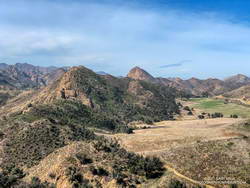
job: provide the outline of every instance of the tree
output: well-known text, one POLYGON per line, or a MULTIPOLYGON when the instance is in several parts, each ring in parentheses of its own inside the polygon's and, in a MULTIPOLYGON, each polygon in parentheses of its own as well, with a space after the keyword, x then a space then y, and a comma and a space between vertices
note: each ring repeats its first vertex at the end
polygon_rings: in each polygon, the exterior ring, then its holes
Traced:
POLYGON ((62 99, 66 99, 65 91, 64 87, 60 92, 61 92, 61 97, 62 99))

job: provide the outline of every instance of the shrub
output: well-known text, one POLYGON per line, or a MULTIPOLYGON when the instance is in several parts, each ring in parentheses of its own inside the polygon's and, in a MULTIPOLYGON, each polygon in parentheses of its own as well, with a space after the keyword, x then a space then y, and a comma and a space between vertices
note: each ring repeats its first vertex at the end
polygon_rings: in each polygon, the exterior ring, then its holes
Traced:
POLYGON ((89 164, 93 162, 91 158, 90 160, 89 156, 88 158, 86 154, 81 153, 77 153, 76 156, 76 157, 80 162, 82 164, 89 164))
POLYGON ((35 177, 33 177, 31 181, 30 185, 27 186, 27 188, 55 188, 55 185, 53 184, 47 183, 49 182, 41 182, 41 180, 39 178, 35 177))
POLYGON ((238 185, 237 184, 234 184, 230 185, 230 188, 238 188, 238 185))
POLYGON ((55 179, 56 177, 57 176, 53 173, 49 173, 49 175, 48 175, 51 179, 55 179))
POLYGON ((229 116, 232 118, 238 118, 238 115, 234 114, 229 116))
POLYGON ((55 150, 66 145, 69 141, 73 141, 92 140, 96 138, 95 134, 91 131, 83 127, 75 125, 54 125, 47 121, 40 121, 38 122, 18 127, 16 131, 8 135, 6 141, 5 145, 3 146, 4 152, 4 156, 2 166, 4 168, 8 168, 8 165, 23 166, 31 167, 36 164, 42 159, 55 150))
POLYGON ((186 188, 188 187, 184 184, 186 183, 183 183, 178 180, 174 180, 176 179, 172 180, 171 180, 168 186, 170 188, 186 188))
POLYGON ((90 182, 86 179, 84 179, 82 174, 81 174, 79 169, 75 167, 68 167, 66 170, 66 175, 69 179, 69 181, 73 184, 73 188, 85 187, 83 188, 93 187, 88 183, 90 182))
POLYGON ((2 171, 4 172, 0 173, 0 187, 12 187, 14 185, 19 184, 19 180, 23 178, 24 176, 25 178, 25 175, 21 169, 20 171, 20 169, 13 166, 11 167, 5 170, 8 170, 6 171, 2 171))
POLYGON ((191 111, 189 107, 187 106, 186 105, 183 109, 187 111, 191 111))
POLYGON ((91 167, 90 170, 91 171, 93 175, 102 176, 108 176, 109 175, 108 171, 107 171, 101 167, 96 167, 98 168, 91 167))
POLYGON ((222 113, 216 112, 210 115, 212 116, 210 117, 215 118, 222 118, 224 115, 222 113))
POLYGON ((200 119, 204 119, 205 117, 202 115, 198 115, 199 120, 200 119))

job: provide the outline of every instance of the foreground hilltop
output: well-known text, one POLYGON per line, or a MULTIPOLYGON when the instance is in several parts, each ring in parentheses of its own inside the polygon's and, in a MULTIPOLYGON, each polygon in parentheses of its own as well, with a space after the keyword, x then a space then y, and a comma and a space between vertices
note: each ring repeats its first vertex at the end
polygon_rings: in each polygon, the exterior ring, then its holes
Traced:
POLYGON ((1 140, 0 165, 2 172, 0 176, 3 180, 0 184, 4 187, 13 187, 21 185, 27 187, 37 185, 50 187, 53 183, 58 187, 77 187, 85 185, 99 187, 108 184, 115 187, 124 186, 134 186, 138 184, 144 184, 153 179, 161 177, 165 170, 161 161, 157 158, 145 158, 122 149, 116 141, 97 136, 94 132, 111 134, 119 132, 126 133, 134 132, 127 124, 136 121, 150 123, 157 121, 172 119, 174 114, 178 113, 178 107, 175 101, 175 90, 158 84, 126 78, 118 78, 108 75, 101 76, 82 66, 71 68, 52 83, 43 88, 27 91, 7 101, 0 111, 1 116, 0 125, 1 140), (51 161, 55 161, 49 166, 45 166, 51 161), (34 175, 40 179, 32 178, 34 175))

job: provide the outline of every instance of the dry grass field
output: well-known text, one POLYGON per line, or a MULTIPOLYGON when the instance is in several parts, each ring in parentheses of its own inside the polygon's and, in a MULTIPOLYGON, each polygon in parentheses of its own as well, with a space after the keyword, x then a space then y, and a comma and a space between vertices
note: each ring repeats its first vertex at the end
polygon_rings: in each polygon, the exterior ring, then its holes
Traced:
POLYGON ((215 140, 232 138, 241 136, 241 133, 233 131, 231 125, 243 120, 239 119, 222 118, 220 119, 192 120, 180 121, 166 121, 158 123, 152 128, 146 129, 134 130, 135 134, 116 134, 115 137, 119 139, 124 147, 131 151, 145 153, 149 153, 161 151, 176 147, 194 143, 198 141, 207 140, 215 140))
MULTIPOLYGON (((249 140, 250 132, 241 131, 237 126, 241 124, 245 119, 219 118, 217 119, 194 120, 174 121, 166 121, 157 123, 153 128, 135 130, 133 134, 116 134, 114 137, 118 139, 125 148, 131 151, 146 155, 155 155, 161 157, 167 166, 176 170, 181 174, 196 181, 203 181, 208 179, 211 181, 217 180, 219 178, 232 178, 234 181, 245 182, 250 180, 250 138, 249 140)), ((249 187, 248 185, 244 184, 237 186, 240 187, 249 187)), ((220 185, 212 184, 216 187, 223 187, 220 185)))

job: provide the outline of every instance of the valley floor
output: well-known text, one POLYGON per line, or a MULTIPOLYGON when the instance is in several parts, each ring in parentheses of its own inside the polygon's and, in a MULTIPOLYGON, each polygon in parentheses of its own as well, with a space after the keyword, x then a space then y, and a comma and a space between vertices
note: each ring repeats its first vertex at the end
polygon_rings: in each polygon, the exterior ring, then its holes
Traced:
MULTIPOLYGON (((135 130, 133 134, 117 134, 113 136, 118 139, 124 147, 130 151, 136 152, 145 155, 155 155, 161 157, 165 162, 168 168, 171 170, 171 168, 175 170, 185 178, 189 178, 195 181, 201 182, 209 179, 208 183, 216 180, 219 178, 232 178, 236 183, 241 184, 242 182, 249 181, 250 168, 250 147, 249 132, 244 132, 238 128, 238 127, 244 119, 221 118, 216 119, 195 120, 173 121, 168 121, 160 122, 150 128, 146 129, 135 130)), ((215 187, 221 187, 221 185, 215 185, 215 187)), ((245 187, 245 185, 243 184, 239 186, 245 187)))
MULTIPOLYGON (((190 108, 194 108, 194 112, 199 113, 205 112, 208 113, 212 113, 219 112, 224 114, 224 117, 230 117, 230 115, 234 115, 235 114, 242 118, 250 118, 250 110, 249 106, 244 106, 242 100, 241 103, 243 104, 239 104, 230 102, 225 102, 226 98, 222 99, 210 98, 194 98, 184 102, 182 100, 182 104, 185 106, 189 106, 190 108)), ((227 100, 232 101, 230 100, 233 100, 228 98, 227 100)), ((235 101, 237 101, 236 98, 235 101)), ((241 101, 239 100, 238 100, 239 102, 241 101)))

